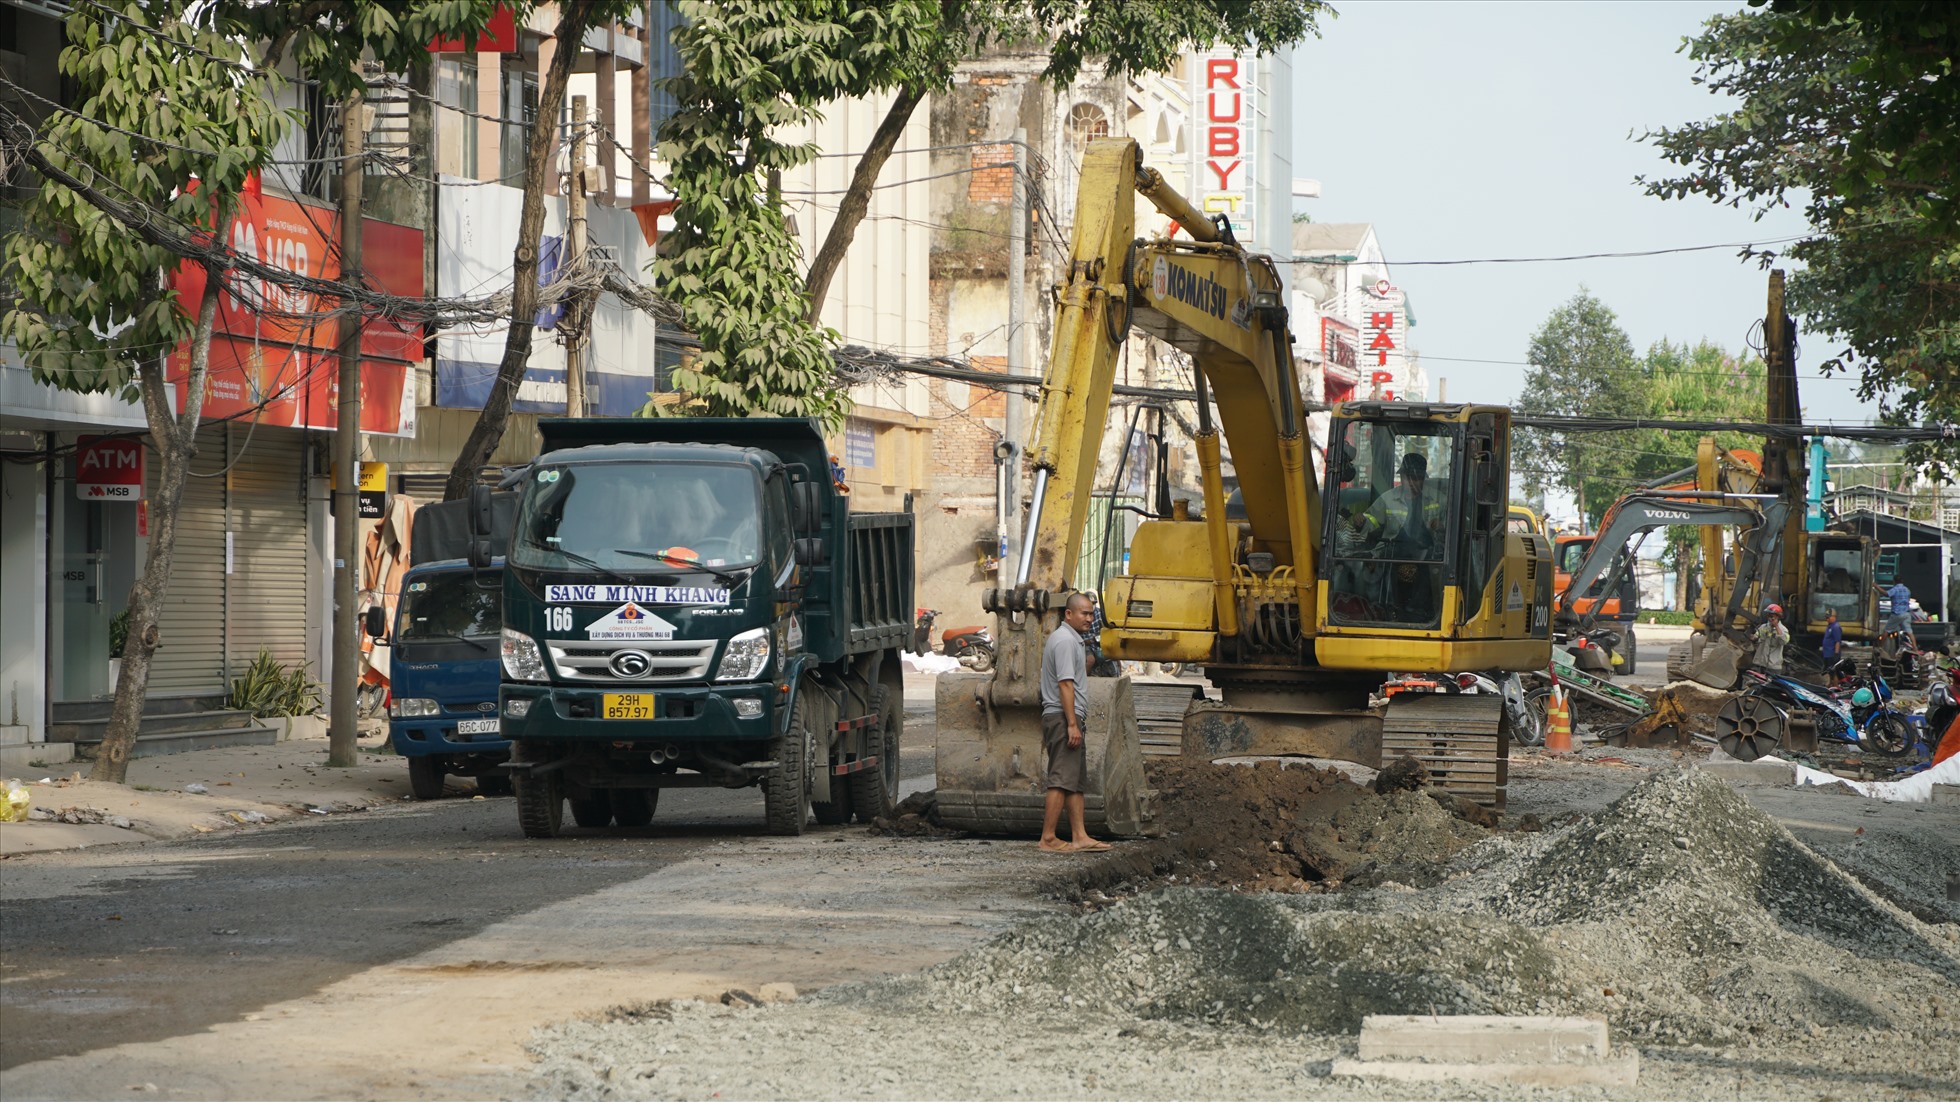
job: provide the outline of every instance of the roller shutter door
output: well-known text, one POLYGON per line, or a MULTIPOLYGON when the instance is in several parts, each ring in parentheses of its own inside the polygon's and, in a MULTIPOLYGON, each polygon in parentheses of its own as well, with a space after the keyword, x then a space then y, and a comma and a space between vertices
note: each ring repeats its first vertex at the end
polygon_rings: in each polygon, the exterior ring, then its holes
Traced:
POLYGON ((226 639, 231 677, 239 676, 264 646, 278 662, 292 666, 306 659, 308 592, 313 585, 307 526, 304 438, 299 431, 261 426, 246 439, 250 426, 233 425, 230 431, 235 464, 229 475, 229 513, 235 566, 228 580, 226 639))
MULTIPOLYGON (((152 660, 148 689, 149 696, 221 695, 228 691, 225 664, 225 583, 226 477, 188 477, 179 509, 172 567, 159 620, 161 645, 152 660)), ((229 460, 225 426, 207 426, 197 435, 198 455, 192 460, 191 471, 209 474, 221 471, 229 460)), ((147 494, 154 501, 162 463, 154 454, 147 465, 147 494)), ((151 518, 151 539, 156 537, 156 520, 151 518)))

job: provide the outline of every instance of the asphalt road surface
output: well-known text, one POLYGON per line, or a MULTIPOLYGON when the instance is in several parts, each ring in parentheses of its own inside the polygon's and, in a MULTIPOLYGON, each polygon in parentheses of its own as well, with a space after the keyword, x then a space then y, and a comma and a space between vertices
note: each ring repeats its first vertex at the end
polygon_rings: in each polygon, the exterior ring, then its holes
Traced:
MULTIPOLYGON (((327 987, 350 975, 469 938, 511 917, 647 877, 706 848, 764 840, 760 789, 680 789, 663 791, 653 825, 638 830, 582 830, 570 825, 557 840, 523 839, 513 800, 463 797, 381 808, 345 817, 179 841, 86 849, 8 862, 0 882, 0 1069, 126 1042, 171 1038, 233 1020, 270 1003, 327 987)), ((931 787, 930 695, 909 698, 901 794, 931 787)))

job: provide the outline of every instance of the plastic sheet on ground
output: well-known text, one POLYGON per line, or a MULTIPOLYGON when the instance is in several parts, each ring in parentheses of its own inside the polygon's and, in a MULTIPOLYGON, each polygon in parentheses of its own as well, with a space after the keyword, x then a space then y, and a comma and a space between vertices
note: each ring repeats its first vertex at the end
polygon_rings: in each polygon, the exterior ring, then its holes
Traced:
POLYGON ((921 655, 903 651, 901 658, 902 669, 907 672, 936 674, 960 671, 962 667, 956 659, 941 654, 929 653, 921 655))
POLYGON ((1932 797, 1932 788, 1935 784, 1960 785, 1960 756, 1955 756, 1909 777, 1892 781, 1855 781, 1800 765, 1795 766, 1796 782, 1799 786, 1840 784, 1864 796, 1895 802, 1928 803, 1932 797))

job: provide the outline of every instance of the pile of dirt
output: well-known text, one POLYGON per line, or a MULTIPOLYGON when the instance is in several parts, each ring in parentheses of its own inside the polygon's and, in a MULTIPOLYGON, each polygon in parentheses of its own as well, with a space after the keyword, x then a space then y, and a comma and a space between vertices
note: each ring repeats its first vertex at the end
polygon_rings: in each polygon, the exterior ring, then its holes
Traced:
POLYGON ((1147 763, 1156 822, 1165 837, 1084 871, 1073 882, 1084 892, 1130 894, 1172 884, 1199 884, 1254 891, 1303 892, 1395 881, 1407 884, 1434 883, 1453 854, 1488 835, 1495 815, 1430 786, 1421 766, 1412 760, 1384 771, 1373 786, 1359 786, 1341 772, 1300 762, 1263 761, 1250 765, 1225 765, 1168 757, 1147 763))

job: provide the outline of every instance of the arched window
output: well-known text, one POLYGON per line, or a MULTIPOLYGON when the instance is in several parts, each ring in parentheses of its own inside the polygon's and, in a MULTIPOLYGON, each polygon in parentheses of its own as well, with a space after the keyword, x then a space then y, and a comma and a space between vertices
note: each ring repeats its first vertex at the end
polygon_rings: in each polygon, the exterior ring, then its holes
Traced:
POLYGON ((1078 103, 1071 108, 1067 121, 1068 133, 1078 153, 1086 149, 1087 144, 1093 139, 1108 137, 1110 132, 1107 115, 1101 107, 1088 103, 1078 103))

